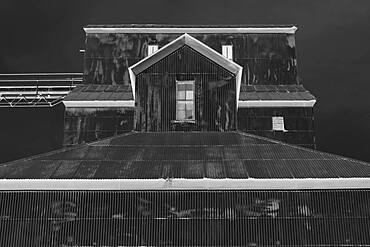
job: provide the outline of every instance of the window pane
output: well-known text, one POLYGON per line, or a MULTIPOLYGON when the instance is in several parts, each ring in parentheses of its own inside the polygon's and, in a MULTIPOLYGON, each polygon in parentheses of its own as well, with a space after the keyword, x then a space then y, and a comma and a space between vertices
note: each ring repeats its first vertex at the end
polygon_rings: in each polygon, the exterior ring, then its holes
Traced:
POLYGON ((177 120, 184 120, 186 116, 185 115, 185 110, 179 110, 178 108, 177 113, 177 120))
POLYGON ((193 83, 189 83, 185 84, 186 86, 186 90, 189 91, 193 91, 193 83))
POLYGON ((183 110, 184 112, 185 108, 185 102, 178 102, 177 105, 178 110, 183 110))
POLYGON ((186 104, 186 109, 189 110, 187 109, 193 110, 193 101, 187 101, 186 104))
POLYGON ((186 84, 181 84, 179 83, 177 88, 179 92, 180 91, 185 91, 186 89, 186 84))
POLYGON ((193 100, 193 93, 194 95, 193 91, 186 91, 186 100, 193 100))
POLYGON ((186 110, 186 119, 193 119, 193 111, 191 110, 186 110))
POLYGON ((185 100, 186 99, 185 96, 186 91, 178 91, 177 98, 179 100, 185 100))
POLYGON ((193 102, 191 101, 189 102, 187 102, 186 105, 186 118, 189 119, 194 119, 193 112, 193 102))

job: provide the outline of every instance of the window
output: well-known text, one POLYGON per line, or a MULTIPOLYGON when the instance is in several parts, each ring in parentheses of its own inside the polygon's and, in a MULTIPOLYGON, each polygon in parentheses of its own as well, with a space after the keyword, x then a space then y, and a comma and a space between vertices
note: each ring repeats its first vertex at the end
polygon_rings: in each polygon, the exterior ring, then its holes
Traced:
POLYGON ((194 120, 195 118, 194 97, 194 81, 176 81, 176 120, 194 120))
POLYGON ((233 58, 233 54, 232 45, 223 45, 222 48, 222 55, 226 57, 227 59, 232 60, 233 58))
POLYGON ((286 131, 284 127, 284 118, 282 117, 272 117, 272 129, 278 131, 286 131))
POLYGON ((148 56, 149 56, 154 53, 158 50, 158 45, 148 45, 148 56))

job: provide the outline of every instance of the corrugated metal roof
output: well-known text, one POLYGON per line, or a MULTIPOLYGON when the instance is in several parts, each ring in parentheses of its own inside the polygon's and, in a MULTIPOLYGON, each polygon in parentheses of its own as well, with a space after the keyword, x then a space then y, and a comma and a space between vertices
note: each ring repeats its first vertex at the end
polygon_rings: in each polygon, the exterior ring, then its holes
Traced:
POLYGON ((370 246, 370 190, 334 190, 242 191, 30 191, 0 192, 0 246, 7 246, 370 246))
POLYGON ((242 85, 240 91, 239 101, 258 100, 315 100, 315 97, 307 90, 301 85, 242 85))
POLYGON ((74 89, 65 97, 63 101, 80 101, 87 100, 85 101, 94 100, 98 100, 102 101, 107 100, 133 100, 133 96, 131 86, 117 85, 104 85, 88 84, 83 85, 79 85, 74 89))
POLYGON ((0 178, 25 179, 29 178, 50 179, 62 178, 101 179, 131 179, 184 178, 188 179, 203 178, 223 179, 276 178, 325 178, 370 177, 370 164, 353 160, 339 156, 287 144, 239 132, 184 132, 134 133, 114 137, 93 143, 60 150, 30 158, 0 165, 0 178))

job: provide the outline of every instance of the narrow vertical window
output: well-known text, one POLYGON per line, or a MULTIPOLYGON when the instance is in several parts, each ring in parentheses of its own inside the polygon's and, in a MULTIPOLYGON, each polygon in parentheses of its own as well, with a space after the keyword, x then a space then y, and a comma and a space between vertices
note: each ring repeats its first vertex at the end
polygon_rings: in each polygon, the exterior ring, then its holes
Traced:
POLYGON ((232 45, 223 45, 222 48, 222 55, 226 57, 227 59, 232 60, 233 58, 233 51, 232 47, 233 49, 232 45))
POLYGON ((194 120, 195 118, 194 97, 194 81, 176 81, 176 120, 194 120))
POLYGON ((158 45, 148 45, 148 56, 149 56, 154 53, 158 50, 158 45))
POLYGON ((272 117, 272 129, 278 131, 286 131, 284 125, 284 118, 282 117, 272 117))

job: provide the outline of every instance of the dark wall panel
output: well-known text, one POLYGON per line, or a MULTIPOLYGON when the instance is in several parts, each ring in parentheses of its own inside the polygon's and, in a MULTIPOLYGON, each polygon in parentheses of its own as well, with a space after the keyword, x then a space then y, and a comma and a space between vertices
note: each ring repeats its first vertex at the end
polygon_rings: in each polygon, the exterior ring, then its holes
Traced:
POLYGON ((112 136, 123 133, 128 132, 133 130, 133 116, 134 112, 133 108, 115 108, 66 108, 64 122, 64 141, 63 143, 65 146, 75 144, 89 142, 112 136))
POLYGON ((183 129, 172 120, 176 120, 176 80, 195 80, 195 124, 184 129, 195 130, 226 131, 235 129, 236 109, 236 84, 235 75, 226 70, 186 45, 178 50, 142 72, 137 76, 136 83, 136 100, 135 122, 136 130, 143 131, 165 131, 183 129))
POLYGON ((314 148, 316 147, 315 133, 314 114, 313 108, 305 107, 297 107, 293 108, 238 108, 238 129, 249 133, 266 137, 278 140, 292 144, 296 144, 307 147, 314 148), (272 116, 280 116, 284 117, 284 124, 285 132, 279 131, 274 131, 272 128, 272 116))
MULTIPOLYGON (((222 45, 229 44, 233 45, 233 54, 234 60, 244 68, 243 71, 242 84, 297 84, 297 64, 295 42, 294 34, 190 34, 195 38, 203 42, 212 48, 221 53, 222 49, 222 45)), ((110 34, 88 34, 86 38, 86 51, 84 61, 84 77, 86 83, 111 84, 122 84, 129 85, 129 77, 127 68, 147 56, 147 48, 149 44, 157 44, 162 47, 181 35, 183 33, 175 34, 120 34, 112 33, 110 34)))

